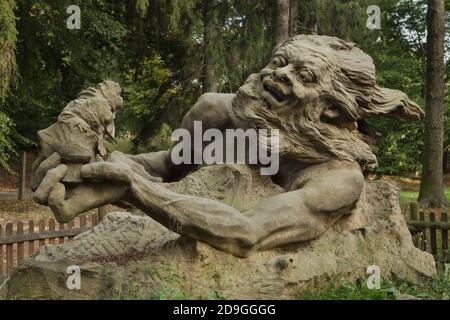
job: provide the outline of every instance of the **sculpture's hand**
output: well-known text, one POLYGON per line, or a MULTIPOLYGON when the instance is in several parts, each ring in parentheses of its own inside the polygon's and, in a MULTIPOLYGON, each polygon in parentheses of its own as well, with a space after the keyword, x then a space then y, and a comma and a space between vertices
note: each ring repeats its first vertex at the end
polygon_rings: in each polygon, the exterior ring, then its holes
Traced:
POLYGON ((55 183, 58 183, 65 175, 67 171, 67 167, 65 165, 61 165, 61 156, 55 152, 46 159, 40 162, 33 171, 30 180, 30 187, 34 192, 34 200, 38 203, 45 205, 47 205, 48 196, 55 183))
POLYGON ((75 187, 65 186, 61 181, 67 172, 67 168, 64 164, 60 164, 46 172, 39 186, 34 193, 34 200, 39 203, 49 206, 53 212, 58 222, 65 223, 71 220, 79 214, 98 207, 121 200, 125 195, 129 187, 129 183, 135 174, 128 165, 103 162, 89 164, 82 167, 81 174, 82 178, 91 179, 89 166, 93 166, 95 172, 103 172, 102 178, 99 175, 95 182, 85 181, 75 187))
POLYGON ((75 124, 75 128, 77 128, 80 132, 84 133, 85 132, 93 131, 92 130, 90 127, 87 123, 83 121, 80 121, 75 124))
POLYGON ((65 186, 61 181, 67 173, 67 166, 61 163, 61 158, 56 152, 48 158, 41 162, 34 171, 32 179, 34 194, 34 200, 40 204, 47 205, 51 208, 57 220, 62 223, 70 221, 77 215, 85 211, 122 200, 129 188, 133 180, 137 178, 146 180, 153 182, 160 182, 162 179, 153 177, 146 172, 141 165, 136 163, 122 154, 116 153, 109 158, 107 162, 98 162, 84 165, 81 170, 81 176, 84 182, 75 187, 65 186))

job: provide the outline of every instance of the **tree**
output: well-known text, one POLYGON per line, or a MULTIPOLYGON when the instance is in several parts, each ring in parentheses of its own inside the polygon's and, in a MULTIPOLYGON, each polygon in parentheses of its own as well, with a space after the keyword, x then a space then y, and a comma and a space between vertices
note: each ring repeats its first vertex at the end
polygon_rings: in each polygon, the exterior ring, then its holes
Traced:
POLYGON ((8 94, 11 82, 15 81, 17 74, 17 70, 15 52, 17 38, 16 19, 14 12, 16 5, 14 0, 3 0, 0 3, 0 84, 0 166, 6 167, 11 153, 13 153, 13 144, 11 138, 14 125, 10 118, 3 112, 4 108, 4 101, 8 94))
POLYGON ((426 114, 425 118, 424 141, 423 164, 423 168, 419 198, 420 204, 425 207, 440 207, 447 201, 444 194, 443 177, 443 124, 445 85, 444 79, 445 75, 444 50, 445 46, 445 11, 444 0, 428 0, 427 21, 427 34, 426 57, 427 55, 425 82, 426 83, 425 94, 425 110, 426 114))
POLYGON ((218 88, 218 84, 216 75, 216 71, 213 50, 216 34, 216 25, 215 12, 217 4, 217 0, 203 0, 203 23, 204 27, 203 42, 204 57, 203 74, 203 92, 217 92, 218 88))
POLYGON ((15 79, 16 71, 15 48, 17 39, 16 18, 14 12, 16 5, 14 0, 4 0, 0 5, 0 28, 2 31, 0 35, 0 98, 5 98, 9 87, 10 82, 15 79))
POLYGON ((298 14, 299 4, 299 0, 290 0, 289 17, 289 36, 291 37, 296 35, 297 33, 297 26, 298 14))
POLYGON ((285 40, 289 37, 290 17, 290 0, 277 0, 276 7, 276 18, 275 39, 275 43, 278 44, 285 40))

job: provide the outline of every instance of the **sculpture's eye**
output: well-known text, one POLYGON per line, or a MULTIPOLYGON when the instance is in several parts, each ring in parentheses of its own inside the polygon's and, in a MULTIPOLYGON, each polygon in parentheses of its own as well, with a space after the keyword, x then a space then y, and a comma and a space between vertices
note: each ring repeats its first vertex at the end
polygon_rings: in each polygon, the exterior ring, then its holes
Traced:
POLYGON ((298 73, 298 79, 304 83, 310 83, 315 81, 315 76, 310 72, 306 70, 303 70, 298 73))
POLYGON ((285 59, 279 56, 273 59, 270 64, 272 68, 273 67, 276 68, 285 66, 287 64, 285 59))

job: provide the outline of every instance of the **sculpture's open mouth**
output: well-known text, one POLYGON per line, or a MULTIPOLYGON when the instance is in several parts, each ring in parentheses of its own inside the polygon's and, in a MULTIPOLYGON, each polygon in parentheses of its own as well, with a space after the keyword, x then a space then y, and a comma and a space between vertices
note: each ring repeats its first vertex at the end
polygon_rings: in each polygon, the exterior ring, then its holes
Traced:
POLYGON ((282 85, 277 83, 269 78, 263 80, 263 90, 261 95, 268 104, 269 107, 279 109, 277 108, 285 107, 291 100, 292 95, 290 94, 290 90, 282 85))
POLYGON ((278 102, 282 102, 286 100, 287 98, 279 88, 275 86, 270 86, 269 84, 265 83, 263 85, 264 89, 274 97, 278 102))

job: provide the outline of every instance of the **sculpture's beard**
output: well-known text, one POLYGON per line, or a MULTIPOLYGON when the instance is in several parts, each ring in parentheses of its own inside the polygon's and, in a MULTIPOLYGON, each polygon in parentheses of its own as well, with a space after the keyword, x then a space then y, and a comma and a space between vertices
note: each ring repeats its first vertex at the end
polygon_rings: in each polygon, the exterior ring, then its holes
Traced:
POLYGON ((279 129, 279 150, 280 158, 291 158, 307 164, 313 164, 324 163, 336 159, 340 160, 357 161, 364 171, 371 171, 377 167, 377 160, 369 145, 361 139, 362 135, 358 130, 351 131, 345 128, 339 128, 335 125, 324 122, 321 118, 322 112, 326 106, 325 102, 316 101, 293 110, 287 114, 279 115, 277 111, 269 108, 258 92, 261 88, 255 77, 251 76, 246 83, 239 90, 236 97, 233 101, 233 110, 235 115, 244 127, 260 129, 279 129))

